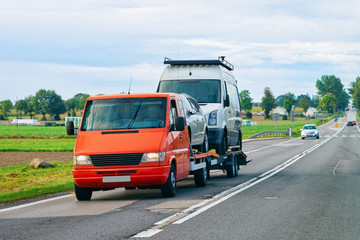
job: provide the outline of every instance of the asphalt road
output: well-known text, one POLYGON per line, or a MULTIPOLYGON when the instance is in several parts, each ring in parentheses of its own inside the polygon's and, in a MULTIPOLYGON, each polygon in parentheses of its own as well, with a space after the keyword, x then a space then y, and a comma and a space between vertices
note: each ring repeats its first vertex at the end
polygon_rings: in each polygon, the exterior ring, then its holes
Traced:
POLYGON ((178 183, 178 192, 176 198, 162 198, 159 189, 127 191, 121 189, 105 192, 96 192, 90 202, 78 202, 72 194, 31 205, 0 210, 0 239, 123 239, 149 237, 153 239, 333 239, 360 239, 360 202, 358 198, 360 191, 359 179, 360 171, 360 131, 356 126, 344 128, 342 122, 338 128, 334 128, 331 123, 321 126, 320 139, 303 139, 298 138, 269 140, 265 139, 244 142, 244 150, 253 161, 240 169, 238 178, 226 178, 226 174, 218 170, 211 172, 211 179, 205 188, 195 188, 192 177, 178 183))

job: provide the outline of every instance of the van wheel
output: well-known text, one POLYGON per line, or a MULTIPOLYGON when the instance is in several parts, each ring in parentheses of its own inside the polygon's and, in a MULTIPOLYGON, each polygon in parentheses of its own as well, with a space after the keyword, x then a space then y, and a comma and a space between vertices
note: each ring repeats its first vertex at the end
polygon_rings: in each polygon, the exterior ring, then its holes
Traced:
POLYGON ((223 135, 220 146, 218 146, 217 150, 218 154, 222 155, 225 154, 226 154, 228 148, 227 135, 225 131, 223 134, 223 135))
POLYGON ((172 164, 170 170, 169 175, 167 181, 164 185, 161 186, 161 192, 164 198, 165 197, 174 197, 176 194, 176 173, 174 164, 172 164))
POLYGON ((87 201, 91 199, 92 195, 92 190, 88 188, 81 188, 79 187, 75 184, 74 183, 75 189, 75 194, 78 201, 87 201))
POLYGON ((201 146, 201 152, 204 153, 208 152, 209 150, 208 136, 207 132, 205 132, 204 137, 204 141, 202 145, 201 146))

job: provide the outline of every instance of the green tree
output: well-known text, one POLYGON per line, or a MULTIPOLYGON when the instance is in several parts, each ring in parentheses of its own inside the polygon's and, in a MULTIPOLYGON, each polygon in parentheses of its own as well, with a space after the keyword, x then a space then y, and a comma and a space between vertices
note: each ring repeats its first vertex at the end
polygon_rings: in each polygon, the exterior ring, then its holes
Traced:
POLYGON ((35 114, 34 99, 33 101, 34 97, 35 96, 31 96, 31 95, 29 96, 24 99, 27 103, 27 108, 26 113, 29 114, 30 118, 32 119, 35 114))
POLYGON ((15 108, 18 112, 19 110, 20 116, 22 116, 22 111, 24 114, 25 115, 26 114, 28 107, 27 101, 23 100, 18 100, 18 102, 17 100, 15 104, 15 108))
POLYGON ((68 116, 76 116, 76 112, 75 111, 78 105, 79 99, 74 97, 72 98, 71 98, 65 101, 65 106, 68 113, 68 116))
POLYGON ((59 95, 58 96, 54 90, 48 90, 40 89, 35 95, 32 99, 32 102, 34 106, 35 110, 35 111, 43 115, 42 120, 46 120, 46 114, 48 114, 54 118, 56 120, 60 120, 59 114, 65 113, 66 111, 65 105, 64 102, 59 95))
POLYGON ((35 110, 35 112, 39 113, 43 115, 42 120, 46 120, 47 109, 48 101, 47 96, 47 92, 45 89, 41 89, 37 91, 35 95, 32 99, 35 110))
POLYGON ((288 114, 289 116, 291 111, 292 106, 296 104, 296 99, 294 94, 289 92, 285 94, 284 95, 284 101, 283 106, 286 110, 288 114))
POLYGON ((48 114, 54 118, 54 120, 60 120, 60 116, 58 115, 65 113, 66 111, 65 105, 64 102, 61 97, 53 90, 48 90, 46 94, 47 96, 47 103, 46 110, 48 114))
POLYGON ((308 97, 305 96, 301 97, 301 98, 299 102, 299 105, 302 109, 303 107, 303 110, 306 114, 306 112, 310 106, 310 101, 308 97))
POLYGON ((87 98, 91 96, 88 94, 82 94, 81 97, 78 102, 77 109, 82 111, 84 108, 85 103, 87 98))
POLYGON ((239 95, 241 102, 241 109, 247 112, 250 112, 252 109, 252 100, 253 100, 250 96, 250 91, 248 90, 244 90, 242 91, 241 91, 239 95))
POLYGON ((11 101, 12 100, 4 100, 0 102, 0 106, 1 112, 5 120, 6 118, 7 120, 8 112, 9 114, 11 110, 13 106, 13 105, 11 101))
POLYGON ((332 114, 335 111, 336 107, 336 101, 337 101, 334 95, 330 93, 329 93, 325 95, 321 100, 318 108, 320 108, 320 110, 325 111, 332 114))
POLYGON ((311 101, 310 100, 310 105, 315 108, 317 108, 320 103, 321 99, 322 98, 318 95, 313 95, 311 101))
POLYGON ((353 105, 358 109, 360 109, 360 77, 357 77, 355 82, 351 82, 350 84, 351 88, 348 89, 350 94, 351 94, 352 98, 353 105))
POLYGON ((278 95, 280 96, 276 97, 276 102, 277 106, 279 106, 283 107, 284 101, 284 95, 278 95))
POLYGON ((341 82, 340 78, 338 78, 333 75, 327 76, 329 75, 322 75, 321 80, 317 80, 316 85, 316 86, 318 90, 318 94, 322 97, 324 97, 327 93, 331 93, 336 99, 337 104, 335 110, 341 110, 345 109, 348 105, 349 101, 349 96, 346 92, 342 83, 341 82))
POLYGON ((264 111, 266 119, 267 118, 269 118, 269 113, 272 109, 276 107, 276 102, 274 97, 269 87, 266 87, 264 90, 264 96, 262 98, 261 106, 264 111))

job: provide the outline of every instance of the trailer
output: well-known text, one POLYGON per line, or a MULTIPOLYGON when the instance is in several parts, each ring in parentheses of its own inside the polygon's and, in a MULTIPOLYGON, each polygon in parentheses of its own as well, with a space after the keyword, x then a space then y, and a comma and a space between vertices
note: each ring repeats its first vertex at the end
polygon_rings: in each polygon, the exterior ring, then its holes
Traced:
POLYGON ((247 160, 247 156, 240 148, 240 146, 233 146, 228 149, 227 154, 220 155, 214 152, 210 151, 206 153, 193 153, 190 159, 190 174, 194 175, 194 182, 197 187, 201 187, 206 186, 208 178, 210 180, 210 170, 222 170, 226 173, 228 178, 232 178, 238 176, 238 172, 240 168, 240 165, 247 165, 252 160, 247 160))

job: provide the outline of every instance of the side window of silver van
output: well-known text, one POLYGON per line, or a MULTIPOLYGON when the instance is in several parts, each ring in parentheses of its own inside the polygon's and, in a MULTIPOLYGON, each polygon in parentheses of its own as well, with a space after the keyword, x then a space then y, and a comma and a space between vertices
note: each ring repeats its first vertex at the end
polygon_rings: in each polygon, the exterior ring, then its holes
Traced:
POLYGON ((239 94, 238 93, 236 86, 233 85, 233 84, 226 82, 226 85, 230 100, 230 105, 233 109, 237 109, 240 110, 239 94))

